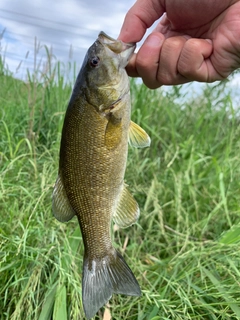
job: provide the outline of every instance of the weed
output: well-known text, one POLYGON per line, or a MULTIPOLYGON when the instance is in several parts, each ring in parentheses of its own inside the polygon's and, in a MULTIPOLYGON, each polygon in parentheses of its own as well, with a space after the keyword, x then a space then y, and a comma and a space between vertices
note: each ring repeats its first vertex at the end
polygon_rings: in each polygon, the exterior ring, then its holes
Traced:
MULTIPOLYGON (((186 98, 182 104, 182 87, 174 87, 166 93, 160 89, 152 91, 132 80, 132 119, 143 127, 152 138, 151 148, 141 150, 130 149, 125 179, 141 207, 141 215, 137 224, 127 229, 114 231, 114 242, 124 255, 141 285, 143 295, 139 298, 113 295, 105 312, 103 307, 95 319, 103 319, 109 311, 113 319, 151 320, 166 319, 240 319, 239 295, 240 285, 239 279, 240 179, 240 167, 239 146, 240 136, 238 110, 233 109, 230 95, 221 96, 225 83, 214 87, 207 85, 197 98, 186 98)), ((51 320, 84 319, 81 298, 81 276, 83 245, 76 218, 63 225, 54 219, 51 212, 51 194, 57 171, 59 144, 63 118, 73 83, 66 82, 61 72, 62 64, 55 61, 50 51, 46 50, 49 63, 42 69, 38 68, 34 78, 28 77, 27 83, 15 79, 5 71, 0 59, 0 138, 0 284, 0 319, 51 320)))

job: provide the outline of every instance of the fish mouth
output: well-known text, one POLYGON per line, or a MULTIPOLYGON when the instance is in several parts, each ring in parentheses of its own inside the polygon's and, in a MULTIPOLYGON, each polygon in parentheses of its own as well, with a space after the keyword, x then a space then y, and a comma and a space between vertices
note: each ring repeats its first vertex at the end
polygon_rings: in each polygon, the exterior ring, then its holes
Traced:
POLYGON ((112 43, 117 41, 117 40, 111 37, 105 33, 106 32, 101 31, 98 36, 99 40, 101 40, 105 43, 112 43))
POLYGON ((107 35, 105 32, 101 31, 98 36, 98 39, 101 44, 108 47, 110 50, 117 54, 120 54, 121 57, 124 65, 126 66, 134 51, 136 47, 136 43, 125 43, 120 40, 117 40, 107 35))

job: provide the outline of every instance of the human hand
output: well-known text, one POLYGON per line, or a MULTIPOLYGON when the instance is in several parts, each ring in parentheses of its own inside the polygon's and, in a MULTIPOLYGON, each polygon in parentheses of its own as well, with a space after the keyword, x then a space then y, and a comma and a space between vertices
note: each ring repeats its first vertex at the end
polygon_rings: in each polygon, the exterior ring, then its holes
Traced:
POLYGON ((129 75, 133 77, 141 77, 146 85, 152 89, 165 85, 174 85, 186 83, 192 81, 209 82, 224 79, 236 69, 240 67, 240 0, 231 1, 213 0, 137 0, 126 16, 119 37, 123 42, 137 42, 141 40, 147 29, 157 20, 162 17, 155 29, 147 38, 137 53, 131 59, 126 69, 129 75))

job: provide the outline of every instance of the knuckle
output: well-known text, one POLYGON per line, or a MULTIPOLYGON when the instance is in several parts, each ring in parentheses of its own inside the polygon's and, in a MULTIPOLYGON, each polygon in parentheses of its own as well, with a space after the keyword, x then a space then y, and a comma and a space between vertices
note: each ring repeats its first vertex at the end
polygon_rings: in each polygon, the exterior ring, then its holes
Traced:
POLYGON ((194 39, 191 39, 186 42, 179 58, 178 65, 178 72, 184 76, 195 76, 197 72, 197 70, 201 65, 203 61, 203 57, 200 52, 201 48, 200 43, 194 39))
POLYGON ((164 85, 170 85, 172 84, 174 80, 171 74, 164 72, 160 72, 159 74, 158 72, 157 79, 158 83, 160 83, 164 85))
POLYGON ((186 43, 187 39, 186 39, 183 37, 177 36, 179 37, 174 37, 168 38, 164 41, 164 45, 166 51, 168 49, 171 50, 176 50, 180 48, 186 43))
POLYGON ((194 75, 196 71, 195 67, 189 62, 187 63, 186 59, 182 58, 184 59, 180 59, 178 65, 178 72, 182 75, 186 77, 192 75, 190 76, 194 76, 194 75))
POLYGON ((147 73, 143 75, 142 76, 142 80, 145 85, 149 88, 151 89, 155 89, 161 86, 161 84, 158 80, 156 76, 155 77, 154 73, 147 73))
POLYGON ((201 47, 202 45, 201 41, 203 40, 199 39, 191 38, 190 40, 189 38, 187 42, 186 40, 185 47, 188 48, 189 50, 196 51, 194 50, 199 50, 201 47))

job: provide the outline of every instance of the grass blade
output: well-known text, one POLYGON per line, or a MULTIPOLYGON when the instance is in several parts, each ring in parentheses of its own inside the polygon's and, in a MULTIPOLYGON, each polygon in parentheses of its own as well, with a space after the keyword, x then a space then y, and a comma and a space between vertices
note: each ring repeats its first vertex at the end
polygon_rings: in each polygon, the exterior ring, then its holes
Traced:
POLYGON ((214 276, 212 272, 207 269, 203 267, 204 268, 202 268, 204 272, 213 284, 218 291, 220 292, 222 297, 226 302, 229 307, 235 314, 239 319, 240 317, 240 309, 238 305, 239 303, 227 293, 226 289, 224 289, 220 281, 214 276))
POLYGON ((53 320, 68 320, 67 317, 67 303, 66 299, 67 299, 66 291, 66 287, 63 283, 63 285, 59 286, 57 292, 55 301, 54 305, 53 320))
POLYGON ((56 294, 57 286, 57 282, 52 286, 51 290, 50 288, 46 294, 46 297, 40 314, 39 319, 40 320, 50 320, 52 315, 55 298, 56 294))
POLYGON ((220 243, 225 244, 235 244, 239 242, 240 242, 240 223, 239 225, 235 225, 230 229, 222 234, 219 240, 220 243))

